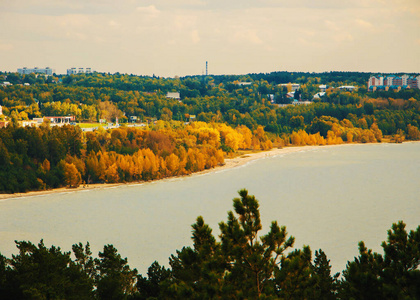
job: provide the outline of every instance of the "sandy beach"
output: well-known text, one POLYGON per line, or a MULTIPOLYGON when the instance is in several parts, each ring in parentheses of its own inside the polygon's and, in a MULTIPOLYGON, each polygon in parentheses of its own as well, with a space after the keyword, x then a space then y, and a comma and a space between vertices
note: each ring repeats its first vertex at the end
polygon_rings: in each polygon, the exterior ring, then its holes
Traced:
MULTIPOLYGON (((296 147, 292 146, 280 148, 274 148, 268 151, 252 152, 248 152, 245 154, 232 158, 226 158, 223 165, 210 169, 184 176, 194 176, 217 171, 225 169, 238 167, 248 163, 251 161, 269 157, 297 152, 310 150, 321 147, 334 147, 348 145, 356 145, 354 144, 342 144, 340 145, 316 146, 298 146, 296 147)), ((64 192, 71 192, 81 190, 106 188, 124 185, 137 184, 140 182, 131 182, 127 183, 120 183, 110 184, 106 183, 98 184, 81 185, 77 188, 62 188, 39 191, 33 191, 25 193, 5 194, 0 194, 0 200, 41 195, 64 192)), ((171 179, 170 178, 158 179, 160 180, 171 179)))

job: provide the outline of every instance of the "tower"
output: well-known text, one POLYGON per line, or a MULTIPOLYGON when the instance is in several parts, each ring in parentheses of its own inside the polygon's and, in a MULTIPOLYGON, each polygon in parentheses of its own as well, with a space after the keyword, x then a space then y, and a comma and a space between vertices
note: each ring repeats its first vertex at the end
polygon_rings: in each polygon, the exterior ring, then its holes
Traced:
POLYGON ((208 63, 206 60, 206 76, 208 76, 208 63))

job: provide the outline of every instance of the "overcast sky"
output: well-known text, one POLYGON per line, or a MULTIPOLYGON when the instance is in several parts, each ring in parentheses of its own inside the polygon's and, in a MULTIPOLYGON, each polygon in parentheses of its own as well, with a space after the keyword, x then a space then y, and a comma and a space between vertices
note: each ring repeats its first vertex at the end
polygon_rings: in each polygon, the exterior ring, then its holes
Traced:
POLYGON ((240 74, 279 71, 307 71, 312 72, 335 71, 394 72, 420 72, 420 0, 93 0, 0 0, 0 71, 15 71, 21 67, 50 67, 60 74, 72 67, 89 67, 100 72, 123 73, 169 77, 202 74, 205 70, 205 61, 209 62, 209 74, 240 74))

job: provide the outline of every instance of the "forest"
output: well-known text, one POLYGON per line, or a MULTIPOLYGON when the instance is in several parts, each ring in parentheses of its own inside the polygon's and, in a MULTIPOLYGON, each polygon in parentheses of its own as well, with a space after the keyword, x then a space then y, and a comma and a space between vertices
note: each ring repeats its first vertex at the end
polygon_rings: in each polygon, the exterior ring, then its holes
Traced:
POLYGON ((258 200, 244 189, 238 192, 239 197, 232 200, 234 211, 228 211, 227 220, 219 223, 220 235, 217 239, 202 217, 198 217, 192 227, 192 246, 184 246, 169 258, 169 268, 162 266, 156 261, 148 268, 147 274, 138 274, 137 270, 129 266, 127 258, 123 258, 112 244, 104 245, 103 251, 93 257, 89 244, 73 244, 72 251, 66 252, 55 246, 47 247, 42 240, 37 245, 26 241, 16 241, 18 253, 7 258, 0 254, 0 299, 7 299, 414 299, 420 299, 420 226, 408 233, 402 220, 392 225, 387 240, 382 243, 383 254, 374 252, 362 242, 358 243, 359 255, 347 263, 346 268, 340 273, 332 274, 330 261, 322 248, 313 253, 309 246, 304 246, 300 249, 294 246, 294 237, 288 235, 286 228, 273 221, 267 233, 261 233, 262 228, 258 200))
POLYGON ((366 84, 370 74, 355 72, 296 73, 286 72, 274 72, 265 74, 194 76, 167 78, 103 73, 50 76, 20 75, 16 73, 0 73, 0 82, 7 79, 12 85, 0 87, 0 103, 3 113, 0 120, 9 120, 8 126, 0 129, 0 192, 12 193, 63 187, 76 187, 82 184, 142 181, 189 174, 223 164, 225 158, 251 151, 269 150, 274 147, 339 144, 343 143, 402 142, 406 140, 420 140, 420 89, 395 91, 367 92, 366 84), (79 126, 50 127, 47 122, 38 127, 19 127, 20 122, 38 117, 74 115, 78 123, 119 120, 121 127, 113 130, 98 129, 92 132, 83 132, 79 126), (314 94, 320 92, 319 84, 329 85, 325 95, 307 105, 284 105, 297 100, 311 100, 314 94), (299 83, 298 99, 287 98, 291 82, 299 83), (336 89, 342 85, 354 85, 358 89, 352 92, 336 89), (167 98, 167 92, 179 92, 181 99, 167 98), (130 120, 136 120, 138 127, 130 127, 130 120))
POLYGON ((70 125, 50 127, 46 122, 39 127, 22 127, 11 125, 0 129, 0 191, 12 193, 61 187, 62 186, 77 187, 81 184, 102 183, 110 183, 153 180, 172 176, 185 175, 214 167, 223 164, 225 153, 232 153, 241 149, 271 149, 272 143, 260 125, 254 132, 244 126, 233 128, 222 123, 214 123, 194 122, 188 125, 178 122, 159 122, 151 128, 125 127, 108 130, 100 129, 95 131, 83 133, 79 127, 70 125))
POLYGON ((375 121, 384 135, 394 135, 399 130, 407 134, 409 124, 418 128, 419 124, 420 90, 410 89, 398 91, 367 92, 366 84, 370 74, 351 72, 306 73, 275 72, 267 74, 230 75, 208 76, 191 76, 180 78, 166 78, 139 76, 123 74, 103 74, 99 73, 54 77, 54 82, 39 82, 34 79, 34 74, 20 76, 14 73, 0 73, 0 81, 5 78, 16 84, 0 89, 0 104, 3 108, 3 114, 11 119, 21 120, 44 116, 61 116, 74 115, 78 121, 96 121, 102 118, 112 122, 117 118, 122 122, 127 122, 132 115, 144 122, 148 120, 165 120, 189 121, 189 116, 194 115, 198 121, 227 123, 232 126, 243 125, 254 131, 260 124, 266 131, 279 135, 296 131, 297 125, 309 127, 315 117, 329 116, 339 120, 350 119, 355 127, 360 127, 356 121, 365 117, 369 125, 375 121), (330 87, 322 98, 314 100, 314 105, 282 107, 278 104, 287 104, 294 100, 286 97, 291 87, 278 85, 293 82, 300 84, 298 95, 303 100, 312 100, 313 96, 320 91, 319 84, 325 84, 330 87), (358 91, 348 92, 336 89, 342 85, 355 85, 358 91), (180 99, 166 98, 167 92, 179 92, 180 99), (291 118, 304 116, 304 124, 296 124, 291 118), (34 82, 29 87, 20 84, 34 82), (250 85, 241 85, 245 81, 250 85))

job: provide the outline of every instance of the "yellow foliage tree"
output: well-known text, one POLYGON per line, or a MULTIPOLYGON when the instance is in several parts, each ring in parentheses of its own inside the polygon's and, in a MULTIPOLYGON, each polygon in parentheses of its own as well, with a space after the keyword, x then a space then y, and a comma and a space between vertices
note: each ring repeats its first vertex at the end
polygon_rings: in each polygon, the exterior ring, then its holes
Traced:
POLYGON ((242 142, 240 146, 238 147, 241 149, 250 149, 252 145, 252 134, 251 130, 247 127, 243 125, 236 127, 236 131, 238 131, 242 136, 242 142))
POLYGON ((178 156, 173 153, 168 156, 167 156, 165 160, 166 164, 166 167, 170 173, 170 175, 178 175, 179 170, 180 166, 180 161, 178 156))
POLYGON ((114 163, 108 167, 104 174, 105 181, 108 183, 115 183, 119 182, 120 179, 118 171, 118 167, 116 163, 114 163))
POLYGON ((381 142, 383 137, 382 131, 381 131, 376 123, 373 123, 370 128, 370 129, 374 135, 377 142, 381 142))
POLYGON ((45 172, 49 172, 50 170, 50 164, 49 160, 45 159, 42 164, 42 167, 45 172))
POLYGON ((420 132, 418 128, 409 124, 407 126, 407 135, 408 139, 413 140, 420 140, 420 132))
POLYGON ((78 171, 76 167, 73 163, 69 164, 70 163, 65 163, 64 166, 64 174, 66 183, 70 188, 74 187, 74 188, 78 187, 81 183, 81 175, 79 171, 78 171))

